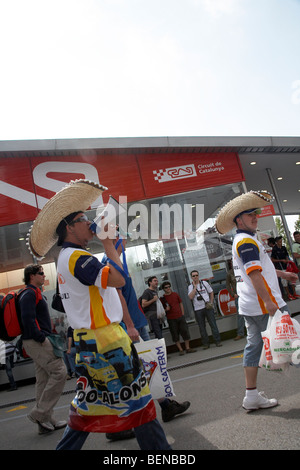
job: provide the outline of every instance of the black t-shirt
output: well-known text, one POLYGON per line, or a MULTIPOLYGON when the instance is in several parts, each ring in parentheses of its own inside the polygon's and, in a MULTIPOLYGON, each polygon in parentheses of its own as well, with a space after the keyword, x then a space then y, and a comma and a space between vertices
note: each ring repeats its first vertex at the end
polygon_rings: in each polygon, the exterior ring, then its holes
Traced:
MULTIPOLYGON (((148 317, 155 314, 156 316, 157 312, 157 306, 156 302, 152 302, 148 307, 143 308, 146 317, 148 317)), ((147 301, 151 300, 156 294, 157 296, 157 292, 149 288, 150 289, 146 289, 142 295, 141 299, 143 300, 143 299, 147 301)))
MULTIPOLYGON (((280 249, 279 247, 275 245, 272 249, 272 252, 271 257, 274 259, 286 259, 289 257, 288 254, 287 250, 285 246, 282 246, 280 249)), ((286 263, 274 262, 275 268, 279 270, 285 270, 286 268, 286 263)))

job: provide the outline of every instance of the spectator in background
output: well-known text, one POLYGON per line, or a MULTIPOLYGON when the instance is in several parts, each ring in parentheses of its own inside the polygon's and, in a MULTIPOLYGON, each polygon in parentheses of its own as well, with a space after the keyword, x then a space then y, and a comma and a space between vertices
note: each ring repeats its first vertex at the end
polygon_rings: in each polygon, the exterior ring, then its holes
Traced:
POLYGON ((299 231, 295 231, 293 234, 294 240, 294 244, 293 242, 292 249, 293 257, 295 258, 298 268, 300 268, 300 233, 299 231))
POLYGON ((182 300, 178 294, 171 289, 171 285, 168 281, 164 281, 161 287, 164 291, 164 296, 160 298, 161 301, 165 309, 168 322, 172 338, 178 349, 180 355, 184 355, 185 352, 190 353, 196 352, 196 349, 190 348, 190 335, 187 322, 186 322, 182 300), (185 351, 182 348, 180 340, 180 334, 183 339, 185 343, 185 351))
MULTIPOLYGON (((275 244, 272 250, 271 260, 273 261, 276 270, 282 271, 286 271, 287 265, 290 260, 288 252, 286 248, 282 243, 282 236, 275 237, 275 244)), ((279 279, 279 284, 283 295, 285 293, 289 300, 296 300, 295 286, 291 284, 285 279, 279 279)))
POLYGON ((16 352, 17 358, 18 361, 20 358, 20 354, 17 348, 13 343, 0 341, 0 350, 1 364, 4 364, 4 367, 8 378, 10 383, 10 386, 9 391, 13 391, 17 390, 17 385, 14 378, 12 369, 14 368, 14 356, 16 352))
POLYGON ((162 330, 162 325, 160 320, 157 316, 157 310, 158 290, 158 280, 156 276, 151 276, 148 280, 148 287, 143 293, 141 297, 141 306, 143 310, 151 328, 154 333, 156 338, 160 339, 163 337, 162 330))
POLYGON ((213 289, 211 287, 207 282, 199 279, 199 274, 197 270, 191 271, 192 283, 188 287, 188 296, 193 304, 196 320, 199 326, 201 338, 203 343, 203 349, 207 349, 210 347, 208 334, 207 333, 205 322, 207 320, 211 328, 212 333, 216 346, 218 347, 222 346, 219 331, 216 322, 213 305, 214 297, 213 289))

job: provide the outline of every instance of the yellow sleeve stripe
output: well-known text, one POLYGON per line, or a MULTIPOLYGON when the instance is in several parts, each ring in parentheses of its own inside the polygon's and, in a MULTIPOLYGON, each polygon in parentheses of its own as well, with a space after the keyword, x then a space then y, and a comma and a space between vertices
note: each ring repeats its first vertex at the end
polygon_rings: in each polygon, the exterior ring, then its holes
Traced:
POLYGON ((69 269, 70 273, 74 276, 75 268, 76 263, 79 257, 83 255, 84 256, 88 255, 86 251, 76 250, 72 253, 72 254, 69 259, 69 269))
POLYGON ((252 244, 257 247, 258 251, 259 249, 259 247, 255 241, 256 240, 254 240, 250 238, 244 238, 238 242, 236 246, 236 250, 238 255, 240 256, 238 251, 241 246, 245 244, 252 244))

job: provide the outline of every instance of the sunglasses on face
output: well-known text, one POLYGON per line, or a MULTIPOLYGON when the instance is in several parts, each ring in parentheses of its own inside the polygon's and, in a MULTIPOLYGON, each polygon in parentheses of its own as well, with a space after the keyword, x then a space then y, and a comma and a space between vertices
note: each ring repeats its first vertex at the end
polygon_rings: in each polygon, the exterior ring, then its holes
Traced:
POLYGON ((166 289, 171 288, 171 286, 165 286, 163 289, 165 290, 166 289))
POLYGON ((74 225, 75 223, 84 222, 88 222, 89 220, 87 216, 86 215, 82 215, 84 216, 81 216, 74 220, 69 223, 68 225, 74 225))
POLYGON ((196 275, 192 275, 192 277, 198 277, 198 274, 194 274, 196 275))

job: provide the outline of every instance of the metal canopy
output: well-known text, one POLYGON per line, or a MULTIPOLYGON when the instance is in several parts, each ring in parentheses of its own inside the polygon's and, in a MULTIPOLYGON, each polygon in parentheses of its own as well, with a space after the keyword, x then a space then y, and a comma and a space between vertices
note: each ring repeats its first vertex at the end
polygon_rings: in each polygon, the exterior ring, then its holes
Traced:
MULTIPOLYGON (((272 188, 266 170, 270 168, 281 203, 285 214, 300 214, 300 164, 296 165, 300 160, 300 137, 138 137, 133 138, 62 139, 10 141, 0 141, 0 158, 13 158, 17 156, 60 156, 97 154, 102 155, 118 154, 122 155, 145 153, 179 153, 183 152, 194 153, 217 153, 238 152, 244 174, 247 189, 265 189, 272 192, 272 188), (257 162, 253 166, 251 162, 257 162)), ((277 214, 280 212, 276 202, 274 206, 277 214)))

